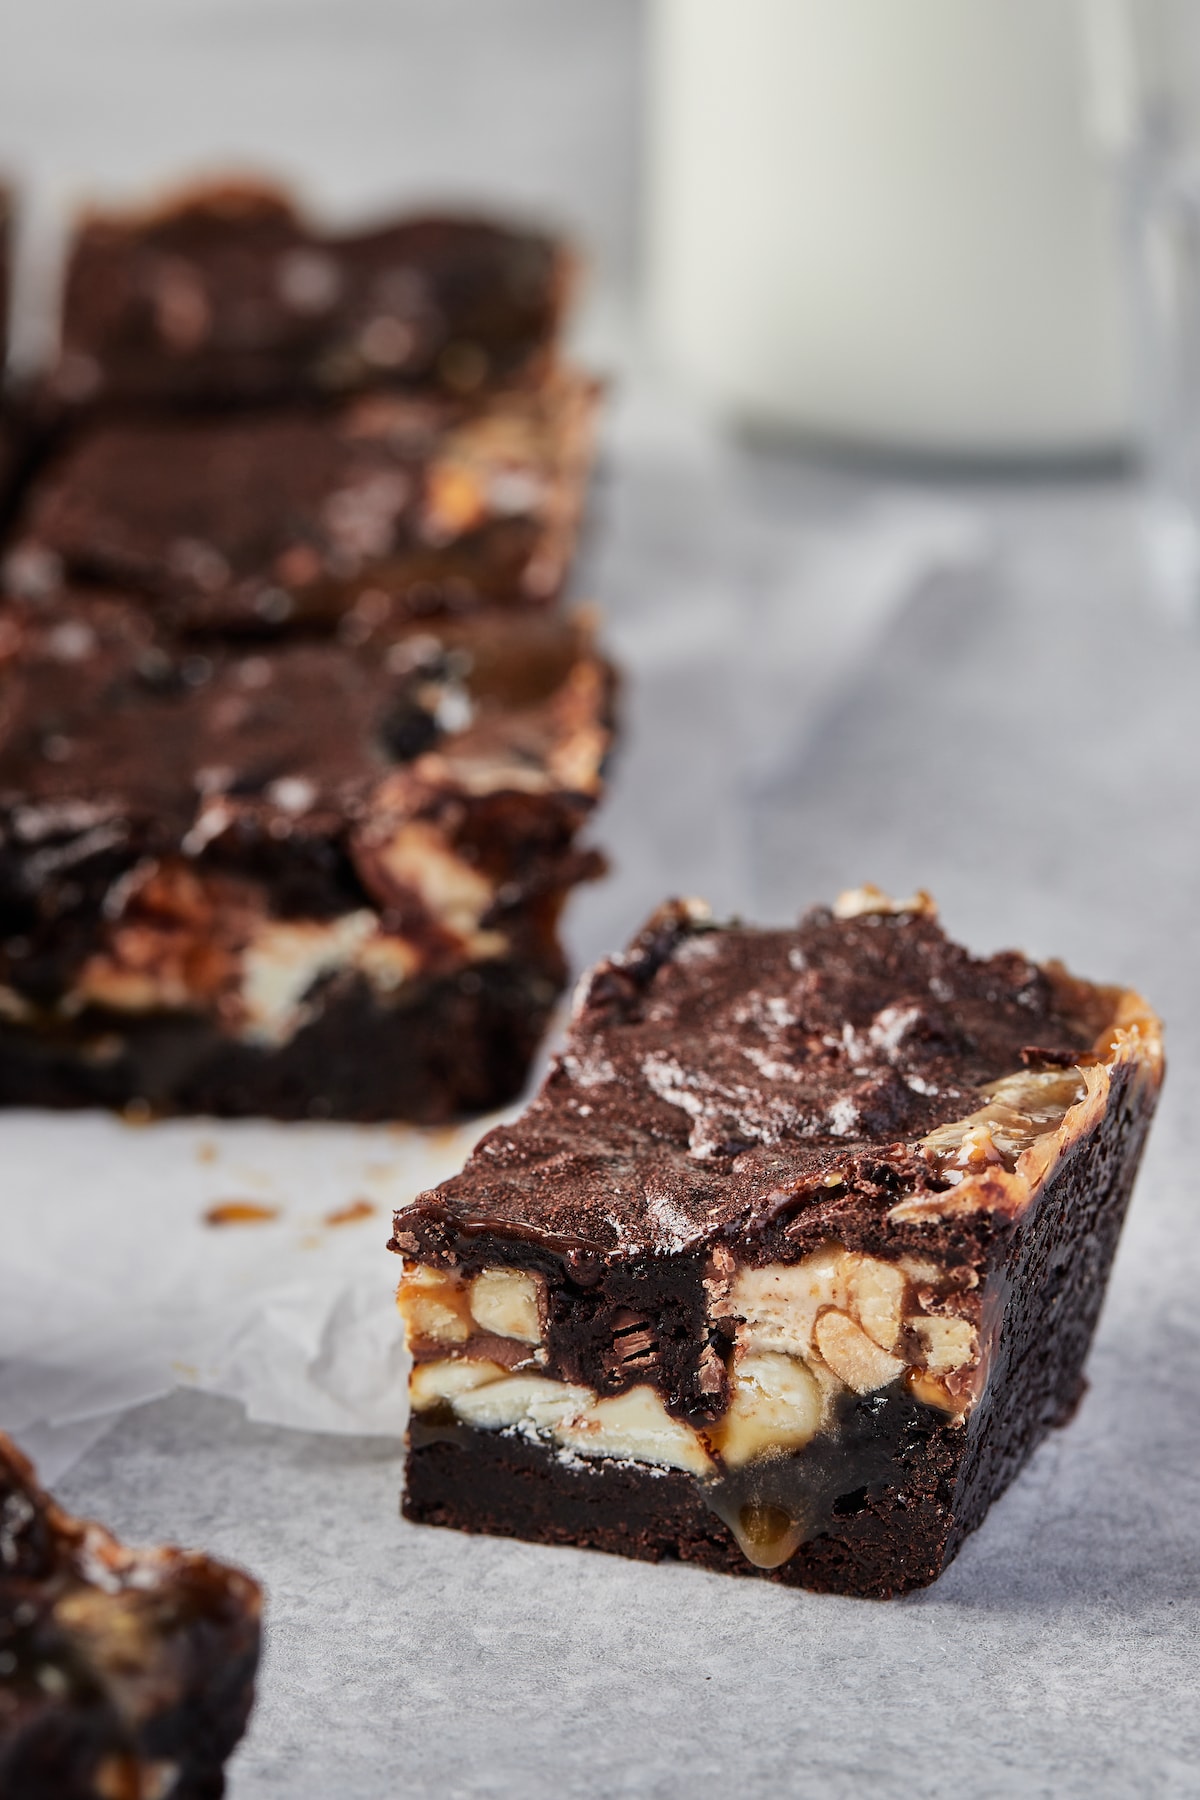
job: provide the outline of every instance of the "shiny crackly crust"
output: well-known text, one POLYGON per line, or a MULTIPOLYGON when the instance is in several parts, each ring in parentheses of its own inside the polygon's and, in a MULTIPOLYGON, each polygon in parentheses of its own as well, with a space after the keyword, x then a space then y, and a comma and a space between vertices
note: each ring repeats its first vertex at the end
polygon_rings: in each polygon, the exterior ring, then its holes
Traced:
MULTIPOLYGON (((500 1129, 461 1174, 418 1202, 410 1219, 478 1232, 475 1217, 542 1243, 598 1257, 661 1243, 663 1196, 671 1207, 673 1248, 725 1241, 740 1260, 795 1260, 848 1228, 886 1238, 916 1229, 890 1209, 956 1188, 970 1171, 925 1142, 971 1122, 991 1084, 1027 1068, 1034 1087, 1060 1088, 1064 1072, 1095 1059, 1094 1040, 1108 1020, 1104 992, 1010 953, 977 960, 944 936, 926 899, 918 904, 844 912, 815 908, 794 931, 717 926, 699 902, 672 902, 652 918, 626 951, 599 964, 579 985, 572 1034, 540 1094, 517 1125, 500 1129), (594 1160, 631 1157, 635 1173, 608 1184, 593 1179, 594 1160), (537 1171, 552 1158, 557 1176, 549 1191, 537 1171)), ((964 1145, 990 1168, 1002 1160, 980 1139, 964 1145)), ((1080 1094, 1076 1073, 1054 1123, 1080 1094)))

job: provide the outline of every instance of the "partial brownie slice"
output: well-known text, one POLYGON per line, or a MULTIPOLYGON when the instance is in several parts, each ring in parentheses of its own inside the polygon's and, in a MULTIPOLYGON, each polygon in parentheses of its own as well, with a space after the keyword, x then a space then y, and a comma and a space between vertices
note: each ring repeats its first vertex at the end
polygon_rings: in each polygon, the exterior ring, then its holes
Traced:
POLYGON ((818 1589, 882 1597, 933 1581, 1050 1427, 1069 1419, 1162 1073, 1159 1023, 1137 995, 1089 984, 1010 952, 978 961, 946 938, 926 897, 896 905, 865 889, 783 931, 716 926, 699 903, 673 904, 584 983, 567 1044, 526 1115, 484 1137, 462 1173, 397 1214, 392 1247, 406 1258, 399 1298, 415 1360, 405 1510, 415 1520, 657 1558, 669 1556, 818 1589))
POLYGON ((472 217, 412 217, 353 233, 324 233, 300 215, 284 193, 265 185, 230 183, 199 187, 147 212, 93 212, 79 226, 68 260, 56 389, 64 400, 126 406, 243 403, 395 385, 427 385, 457 394, 475 394, 492 385, 539 378, 548 367, 573 281, 574 259, 562 244, 546 235, 472 217))
POLYGON ((24 462, 24 433, 21 419, 12 406, 0 394, 0 535, 5 531, 16 508, 24 462))
POLYGON ((10 189, 0 180, 0 388, 2 390, 7 369, 11 319, 13 262, 13 205, 10 189))
POLYGON ((139 1105, 162 1111, 439 1120, 501 1104, 518 1092, 566 972, 555 926, 568 890, 600 865, 575 839, 599 795, 609 736, 612 680, 583 623, 540 614, 508 621, 489 615, 407 631, 359 613, 359 643, 293 637, 270 648, 195 640, 182 648, 139 603, 90 591, 0 610, 5 707, 0 722, 0 1103, 139 1105))
POLYGON ((32 1469, 7 1438, 0 1435, 0 1793, 8 1800, 218 1800, 225 1787, 223 1766, 245 1729, 253 1699, 260 1640, 261 1589, 250 1577, 200 1554, 173 1549, 130 1550, 100 1526, 66 1515, 38 1485, 32 1469))
POLYGON ((154 597, 181 628, 266 629, 340 617, 361 598, 374 607, 381 595, 397 614, 547 604, 559 597, 574 547, 589 468, 597 386, 578 372, 563 370, 538 387, 496 394, 472 408, 447 399, 370 395, 333 414, 301 409, 203 419, 100 425, 80 435, 34 485, 9 570, 16 585, 52 586, 61 575, 129 586, 154 597))

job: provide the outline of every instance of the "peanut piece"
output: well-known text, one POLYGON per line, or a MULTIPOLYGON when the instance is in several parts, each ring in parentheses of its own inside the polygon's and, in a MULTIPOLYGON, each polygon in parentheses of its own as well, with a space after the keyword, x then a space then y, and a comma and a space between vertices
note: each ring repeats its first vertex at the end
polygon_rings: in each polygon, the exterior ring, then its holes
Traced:
POLYGON ((903 1360, 884 1351, 847 1315, 831 1309, 819 1316, 814 1333, 816 1345, 825 1362, 842 1381, 855 1392, 863 1394, 873 1391, 893 1381, 906 1368, 903 1360))
POLYGON ((866 1256, 853 1256, 846 1259, 849 1265, 847 1283, 852 1309, 864 1331, 883 1351, 894 1351, 900 1333, 906 1284, 903 1272, 894 1265, 866 1256))
POLYGON ((735 1468, 772 1451, 788 1451, 804 1447, 819 1430, 823 1412, 823 1400, 819 1384, 805 1364, 792 1356, 760 1352, 739 1358, 733 1369, 733 1391, 730 1406, 713 1435, 725 1463, 735 1468))
POLYGON ((498 1267, 483 1270, 470 1284, 470 1308, 476 1322, 483 1330, 530 1345, 537 1345, 541 1342, 540 1285, 536 1277, 522 1270, 498 1267))
POLYGON ((730 1310, 744 1321, 738 1332, 738 1344, 743 1350, 805 1356, 810 1351, 814 1321, 822 1307, 846 1305, 845 1274, 849 1260, 839 1245, 828 1245, 793 1265, 777 1264, 739 1270, 730 1290, 730 1310))
POLYGON ((506 1378, 459 1394, 453 1401, 455 1413, 463 1422, 478 1428, 496 1430, 524 1424, 535 1430, 554 1430, 562 1420, 581 1412, 595 1397, 589 1389, 538 1376, 506 1374, 506 1378))
POLYGON ((597 1401, 555 1427, 554 1434, 559 1443, 584 1455, 625 1458, 684 1470, 699 1475, 710 1474, 713 1467, 697 1431, 670 1416, 655 1389, 641 1384, 620 1395, 597 1401))
POLYGON ((930 1374, 937 1375, 948 1373, 975 1360, 978 1350, 978 1341, 975 1329, 967 1319, 939 1315, 910 1317, 905 1323, 920 1338, 925 1351, 925 1367, 930 1374))
POLYGON ((415 1365, 410 1378, 409 1393, 412 1409, 417 1412, 427 1410, 442 1401, 452 1400, 470 1390, 501 1381, 508 1373, 502 1366, 490 1361, 458 1358, 432 1361, 415 1365))

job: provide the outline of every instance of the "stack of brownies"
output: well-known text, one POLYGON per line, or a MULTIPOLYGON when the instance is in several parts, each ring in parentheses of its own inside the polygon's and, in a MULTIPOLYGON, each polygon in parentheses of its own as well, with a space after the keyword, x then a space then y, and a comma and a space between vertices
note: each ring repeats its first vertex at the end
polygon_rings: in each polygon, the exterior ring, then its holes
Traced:
POLYGON ((565 976, 556 923, 568 889, 600 866, 576 841, 599 791, 611 730, 612 678, 583 621, 559 610, 587 481, 598 387, 562 358, 559 336, 576 269, 564 246, 542 235, 471 219, 419 218, 352 235, 321 233, 276 191, 241 184, 194 192, 149 215, 88 217, 69 248, 58 355, 37 402, 37 454, 9 452, 0 636, 0 1102, 433 1122, 501 1104, 518 1092, 565 976))

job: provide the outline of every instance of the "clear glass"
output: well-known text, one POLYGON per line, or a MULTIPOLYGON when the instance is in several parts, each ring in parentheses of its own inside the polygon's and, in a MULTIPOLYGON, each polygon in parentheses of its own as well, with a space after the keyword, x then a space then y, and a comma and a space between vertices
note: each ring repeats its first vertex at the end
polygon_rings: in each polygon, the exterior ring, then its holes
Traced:
POLYGON ((1146 539, 1156 586, 1175 609, 1200 620, 1200 0, 1081 0, 1090 49, 1095 120, 1100 141, 1114 154, 1118 174, 1132 341, 1135 423, 1145 478, 1146 539))

